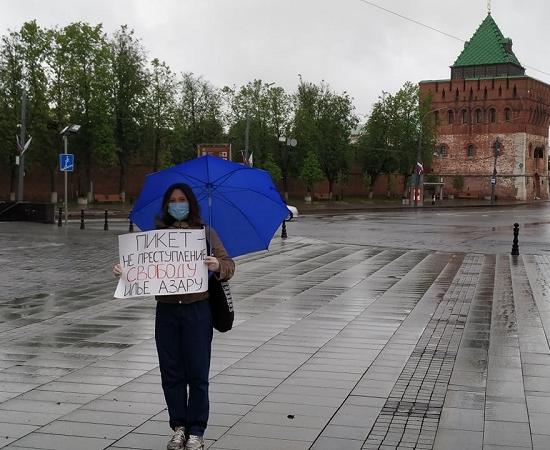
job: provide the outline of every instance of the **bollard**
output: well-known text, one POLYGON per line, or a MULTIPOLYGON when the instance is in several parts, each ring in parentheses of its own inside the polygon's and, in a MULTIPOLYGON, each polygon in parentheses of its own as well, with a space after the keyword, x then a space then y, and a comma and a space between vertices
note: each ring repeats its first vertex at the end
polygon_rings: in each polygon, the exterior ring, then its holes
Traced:
POLYGON ((282 230, 281 237, 282 239, 286 239, 288 237, 287 232, 286 226, 286 222, 287 221, 283 220, 282 225, 282 230))
POLYGON ((105 216, 104 226, 104 230, 107 231, 109 229, 108 226, 108 210, 105 210, 104 216, 105 216))
POLYGON ((128 216, 129 224, 129 230, 127 231, 131 232, 134 232, 134 225, 130 217, 131 216, 128 216))
POLYGON ((58 227, 61 227, 62 225, 62 208, 59 208, 58 219, 58 227))
POLYGON ((80 229, 83 230, 85 229, 84 216, 84 211, 85 210, 81 209, 81 216, 80 229))
POLYGON ((514 229, 513 233, 514 235, 512 248, 511 255, 515 256, 519 255, 519 245, 518 241, 519 231, 519 225, 518 223, 514 223, 514 229))

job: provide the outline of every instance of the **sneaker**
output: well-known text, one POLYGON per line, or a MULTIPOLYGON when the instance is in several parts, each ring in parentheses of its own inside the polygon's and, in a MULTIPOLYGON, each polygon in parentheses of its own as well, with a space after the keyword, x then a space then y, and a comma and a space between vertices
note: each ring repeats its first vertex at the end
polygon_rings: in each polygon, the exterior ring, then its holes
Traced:
POLYGON ((167 450, 184 450, 186 442, 185 435, 185 431, 184 427, 180 426, 175 428, 174 433, 167 445, 167 450))
POLYGON ((203 450, 204 448, 204 440, 202 436, 190 435, 188 438, 185 448, 185 450, 203 450))

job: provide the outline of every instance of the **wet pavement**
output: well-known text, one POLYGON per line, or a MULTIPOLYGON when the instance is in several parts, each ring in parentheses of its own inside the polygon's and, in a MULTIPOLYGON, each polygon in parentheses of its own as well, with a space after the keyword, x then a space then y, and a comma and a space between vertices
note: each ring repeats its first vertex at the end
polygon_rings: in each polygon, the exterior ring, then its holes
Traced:
MULTIPOLYGON (((390 246, 394 230, 388 223, 398 219, 385 213, 378 226, 387 225, 386 239, 375 235, 358 242, 353 233, 360 236, 365 217, 328 218, 313 217, 289 223, 289 240, 274 239, 269 252, 239 257, 232 289, 236 304, 236 328, 227 334, 215 334, 211 378, 211 417, 206 437, 212 449, 467 449, 550 449, 550 349, 546 333, 550 325, 550 254, 523 252, 518 258, 499 251, 459 251, 430 248, 443 238, 435 233, 422 245, 414 234, 390 246)), ((0 297, 0 447, 8 449, 165 449, 169 433, 153 336, 154 300, 147 298, 114 300, 115 282, 110 272, 116 254, 117 234, 128 226, 125 222, 112 223, 111 230, 104 233, 99 222, 80 232, 76 222, 68 229, 41 225, 0 223, 2 273, 0 297)), ((539 212, 522 211, 526 222, 542 221, 539 212)), ((465 218, 473 228, 483 228, 483 222, 465 218)), ((548 233, 542 224, 539 233, 548 233)))

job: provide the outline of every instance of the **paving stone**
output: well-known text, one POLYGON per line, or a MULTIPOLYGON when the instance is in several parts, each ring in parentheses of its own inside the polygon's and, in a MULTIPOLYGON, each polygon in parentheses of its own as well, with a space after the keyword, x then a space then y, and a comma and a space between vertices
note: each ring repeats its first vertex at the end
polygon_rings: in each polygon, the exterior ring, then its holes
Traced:
POLYGON ((314 450, 360 450, 362 447, 362 441, 358 440, 346 439, 341 439, 332 437, 328 437, 320 436, 309 449, 314 450))
POLYGON ((475 431, 483 431, 484 414, 482 410, 478 410, 454 408, 443 408, 439 424, 441 428, 475 431))
POLYGON ((437 434, 433 447, 434 450, 448 450, 452 449, 471 450, 481 450, 483 446, 483 433, 479 432, 459 430, 444 429, 440 429, 437 434))
MULTIPOLYGON (((543 330, 550 329, 550 320, 545 295, 550 274, 550 256, 524 256, 514 261, 507 255, 459 254, 332 244, 298 238, 274 243, 269 253, 240 257, 233 285, 236 296, 236 327, 228 334, 214 336, 211 393, 211 416, 207 436, 211 448, 244 449, 347 448, 454 448, 444 446, 458 443, 463 448, 480 448, 484 423, 486 447, 525 444, 532 431, 533 448, 549 448, 545 428, 550 410, 550 350, 543 330)), ((169 432, 153 336, 154 301, 150 299, 112 300, 113 281, 94 271, 80 289, 57 288, 45 298, 22 297, 0 300, 2 314, 26 311, 29 319, 16 319, 0 326, 0 411, 6 411, 14 442, 6 445, 15 448, 26 438, 25 447, 60 448, 82 435, 82 447, 97 448, 95 438, 105 436, 113 448, 165 448, 169 432), (40 305, 54 305, 47 312, 40 305)), ((114 235, 99 234, 93 248, 81 241, 94 260, 115 260, 114 235)), ((41 270, 50 277, 58 262, 54 259, 41 270)), ((48 231, 49 240, 65 242, 66 236, 48 231)), ((90 272, 88 261, 77 269, 90 272)))
POLYGON ((247 436, 238 436, 227 434, 210 446, 213 449, 241 450, 256 450, 260 449, 265 450, 304 450, 309 449, 313 442, 296 441, 281 439, 262 438, 247 436))
POLYGON ((529 421, 527 413, 527 409, 525 403, 500 402, 491 400, 488 400, 486 404, 485 413, 485 419, 491 421, 527 422, 529 421))
POLYGON ((133 427, 129 426, 119 426, 107 424, 99 424, 79 422, 74 422, 62 420, 57 420, 41 428, 40 433, 57 434, 68 436, 92 437, 116 440, 127 434, 133 430, 133 427))
POLYGON ((98 450, 107 448, 114 440, 76 436, 66 436, 36 432, 21 439, 12 444, 16 447, 28 447, 38 449, 65 450, 72 450, 76 448, 87 450, 98 450))
POLYGON ((495 445, 522 446, 531 446, 531 441, 529 425, 525 423, 506 422, 486 421, 485 424, 483 441, 487 444, 495 445))

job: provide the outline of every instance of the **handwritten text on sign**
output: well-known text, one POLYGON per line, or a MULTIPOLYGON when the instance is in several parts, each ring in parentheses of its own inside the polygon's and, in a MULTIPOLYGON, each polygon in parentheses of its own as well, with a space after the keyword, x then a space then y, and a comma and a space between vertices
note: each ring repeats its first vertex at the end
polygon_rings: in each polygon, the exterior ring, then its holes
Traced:
POLYGON ((118 284, 115 294, 115 298, 161 295, 186 294, 190 293, 205 292, 208 288, 208 276, 207 267, 204 260, 207 255, 205 234, 204 229, 169 229, 119 235, 119 250, 120 262, 123 272, 118 284))

